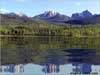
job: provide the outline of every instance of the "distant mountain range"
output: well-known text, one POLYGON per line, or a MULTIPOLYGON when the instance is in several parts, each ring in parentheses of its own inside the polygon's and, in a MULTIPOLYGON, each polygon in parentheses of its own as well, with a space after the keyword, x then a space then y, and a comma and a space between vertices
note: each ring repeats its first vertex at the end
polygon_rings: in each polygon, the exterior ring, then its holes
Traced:
POLYGON ((47 20, 52 22, 63 21, 67 21, 71 18, 67 16, 59 13, 57 12, 49 11, 47 11, 42 14, 38 15, 32 18, 38 18, 47 20))
POLYGON ((20 23, 18 22, 23 23, 35 23, 33 22, 38 23, 38 22, 41 23, 56 23, 71 24, 82 24, 80 25, 89 24, 96 24, 100 23, 100 14, 98 15, 94 15, 90 12, 87 10, 84 11, 80 13, 73 13, 71 17, 61 14, 57 12, 49 11, 47 11, 41 14, 37 15, 33 17, 29 17, 22 13, 19 13, 15 14, 17 13, 12 13, 0 14, 2 19, 2 22, 6 20, 6 22, 8 22, 12 20, 12 22, 14 22, 18 23, 16 22, 20 23))
POLYGON ((76 13, 72 14, 72 18, 74 19, 87 18, 93 16, 92 13, 87 10, 86 10, 81 13, 76 13))

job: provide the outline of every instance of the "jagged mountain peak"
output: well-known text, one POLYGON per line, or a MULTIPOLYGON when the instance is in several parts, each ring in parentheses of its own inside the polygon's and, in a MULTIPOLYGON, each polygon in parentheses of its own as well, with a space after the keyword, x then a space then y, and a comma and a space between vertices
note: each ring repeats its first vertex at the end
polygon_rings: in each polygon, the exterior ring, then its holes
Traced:
POLYGON ((90 11, 89 10, 85 10, 81 13, 86 13, 84 12, 90 13, 90 11))
POLYGON ((92 13, 88 10, 85 10, 81 13, 92 13))
POLYGON ((80 13, 75 13, 71 16, 73 17, 71 17, 61 14, 57 12, 51 11, 47 11, 41 14, 34 17, 26 17, 26 15, 22 13, 15 13, 13 12, 4 14, 0 14, 1 15, 5 17, 9 20, 8 18, 13 18, 14 20, 19 19, 18 21, 22 20, 26 22, 27 22, 28 18, 32 23, 32 21, 35 22, 35 20, 38 24, 39 21, 43 23, 47 22, 50 23, 60 23, 67 24, 65 23, 72 24, 93 24, 100 23, 100 19, 99 21, 100 17, 100 15, 92 15, 92 13, 87 10, 84 11, 80 13))
POLYGON ((67 16, 54 11, 47 11, 39 15, 35 16, 35 18, 40 18, 45 19, 51 21, 57 21, 55 22, 62 21, 66 21, 70 19, 71 18, 67 16))
POLYGON ((72 14, 72 18, 77 19, 89 17, 93 16, 92 15, 92 13, 87 10, 84 11, 80 13, 76 13, 72 14))
POLYGON ((26 16, 24 13, 19 12, 15 14, 17 14, 17 15, 21 17, 26 16))
POLYGON ((46 18, 50 18, 55 16, 60 13, 53 11, 45 11, 45 12, 39 15, 38 15, 34 17, 46 18))
POLYGON ((92 13, 87 10, 86 10, 81 13, 83 16, 84 17, 88 17, 92 16, 92 13))
POLYGON ((52 16, 56 15, 57 13, 58 15, 58 12, 52 11, 45 11, 44 14, 50 14, 52 16))

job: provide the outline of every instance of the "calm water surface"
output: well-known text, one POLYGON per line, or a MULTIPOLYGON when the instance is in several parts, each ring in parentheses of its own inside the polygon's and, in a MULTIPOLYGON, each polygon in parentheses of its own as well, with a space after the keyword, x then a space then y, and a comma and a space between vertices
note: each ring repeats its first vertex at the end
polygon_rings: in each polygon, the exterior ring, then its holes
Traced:
POLYGON ((61 37, 4 37, 0 38, 1 44, 1 60, 0 73, 4 75, 100 75, 100 39, 98 38, 69 38, 63 37, 59 36, 61 37))

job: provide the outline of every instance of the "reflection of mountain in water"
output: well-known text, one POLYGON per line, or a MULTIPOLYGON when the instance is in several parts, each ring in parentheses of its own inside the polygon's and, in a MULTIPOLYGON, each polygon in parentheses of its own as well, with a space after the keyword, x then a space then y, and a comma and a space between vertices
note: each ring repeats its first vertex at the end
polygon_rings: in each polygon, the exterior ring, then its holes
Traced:
POLYGON ((100 40, 97 40, 100 38, 74 38, 58 37, 2 37, 1 40, 2 45, 1 48, 1 54, 2 52, 1 59, 2 60, 1 64, 18 64, 31 63, 40 64, 40 65, 44 63, 59 64, 57 65, 64 64, 75 62, 82 62, 87 63, 100 64, 99 51, 100 47, 99 49, 99 44, 100 40), (94 58, 96 59, 93 59, 94 58))
POLYGON ((71 75, 100 75, 100 71, 98 70, 100 70, 100 66, 98 65, 89 64, 83 63, 75 63, 63 65, 54 64, 50 63, 45 63, 41 65, 33 64, 29 63, 31 64, 24 64, 26 65, 20 64, 16 65, 12 64, 0 66, 0 73, 3 73, 1 72, 5 73, 9 73, 9 75, 11 74, 16 75, 21 73, 21 75, 23 75, 27 74, 28 71, 28 74, 33 75, 38 74, 36 75, 41 75, 40 73, 44 73, 42 75, 46 75, 44 74, 53 75, 51 74, 56 75, 56 74, 59 75, 57 74, 62 75, 66 75, 64 74, 71 75), (31 70, 31 71, 28 70, 32 69, 31 70), (36 69, 37 73, 35 71, 36 69))
POLYGON ((97 63, 97 62, 100 62, 99 60, 100 59, 98 55, 96 55, 97 52, 96 51, 95 49, 66 49, 66 50, 64 50, 65 52, 70 53, 67 55, 70 58, 67 60, 71 62, 81 62, 82 63, 82 62, 87 62, 87 63, 90 63, 90 62, 93 63, 94 62, 97 63), (95 59, 92 58, 95 58, 95 59), (96 60, 95 60, 96 59, 96 60))
POLYGON ((89 74, 93 71, 92 70, 91 66, 92 68, 91 64, 87 64, 83 63, 84 64, 74 63, 73 66, 74 66, 73 71, 71 74, 71 75, 80 74, 89 74))
POLYGON ((17 65, 11 64, 7 65, 4 66, 6 67, 0 66, 0 72, 9 72, 13 73, 18 72, 19 73, 24 72, 24 65, 22 64, 17 65))
POLYGON ((44 67, 42 71, 46 73, 58 73, 60 69, 59 66, 60 65, 54 64, 44 64, 44 67))

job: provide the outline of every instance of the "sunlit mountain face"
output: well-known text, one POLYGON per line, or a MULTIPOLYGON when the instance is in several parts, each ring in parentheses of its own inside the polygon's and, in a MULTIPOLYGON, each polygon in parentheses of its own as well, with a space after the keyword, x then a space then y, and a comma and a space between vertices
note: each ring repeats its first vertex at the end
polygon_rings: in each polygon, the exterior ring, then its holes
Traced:
MULTIPOLYGON (((26 18, 27 20, 25 21, 32 20, 34 21, 32 22, 36 21, 38 23, 47 23, 45 22, 50 23, 57 23, 70 24, 74 24, 72 25, 77 24, 82 24, 80 25, 89 24, 95 24, 100 23, 100 19, 99 21, 100 17, 100 15, 99 14, 95 14, 95 15, 90 12, 87 10, 84 11, 80 13, 73 13, 71 17, 61 14, 57 12, 51 11, 47 11, 43 13, 33 17, 29 17, 22 13, 16 13, 18 14, 11 12, 13 13, 1 14, 1 15, 3 18, 5 14, 6 17, 9 16, 10 18, 9 19, 13 17, 17 17, 22 18, 22 20, 26 18)), ((12 19, 12 20, 16 20, 19 18, 14 18, 16 19, 12 19)), ((5 18, 6 21, 7 18, 5 18)))
POLYGON ((45 19, 52 22, 57 22, 60 23, 58 22, 63 23, 76 24, 90 24, 95 23, 93 24, 98 23, 100 23, 98 20, 100 17, 100 15, 96 15, 98 16, 92 14, 92 13, 87 10, 84 11, 80 13, 73 13, 71 17, 64 15, 61 14, 56 12, 49 11, 44 13, 34 17, 36 18, 45 19))

